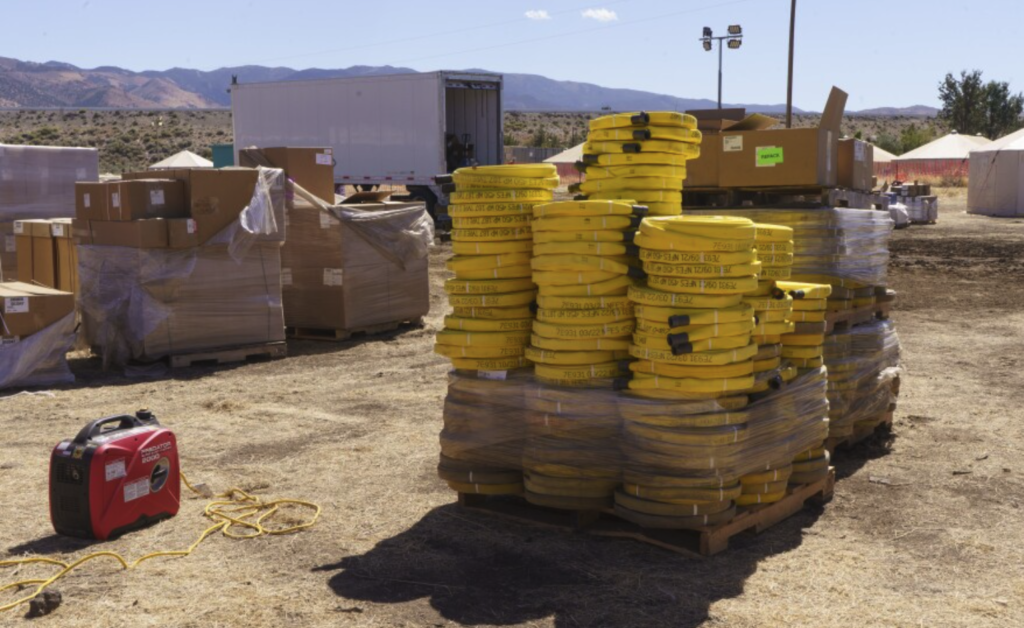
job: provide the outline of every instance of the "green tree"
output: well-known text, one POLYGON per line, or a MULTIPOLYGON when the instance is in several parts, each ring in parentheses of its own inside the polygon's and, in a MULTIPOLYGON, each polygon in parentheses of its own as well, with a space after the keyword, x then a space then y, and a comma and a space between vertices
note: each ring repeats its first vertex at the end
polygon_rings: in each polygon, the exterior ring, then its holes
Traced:
POLYGON ((901 131, 899 140, 900 150, 899 155, 915 149, 935 139, 935 132, 933 126, 919 127, 912 123, 901 131))
POLYGON ((1022 127, 1021 117, 1024 112, 1024 97, 1020 94, 1011 94, 1008 83, 1004 82, 990 81, 986 86, 986 113, 985 127, 981 132, 990 139, 995 139, 1022 127))
POLYGON ((983 82, 981 70, 965 71, 960 72, 959 79, 948 73, 939 86, 939 95, 942 105, 939 117, 949 128, 963 134, 981 134, 993 139, 1021 127, 1021 117, 1024 112, 1024 95, 1011 93, 1008 83, 996 81, 983 82))
POLYGON ((545 147, 549 139, 546 129, 541 125, 533 135, 532 140, 532 147, 545 147))
POLYGON ((951 129, 963 134, 974 134, 980 132, 985 123, 985 112, 987 100, 980 70, 967 71, 963 69, 958 80, 949 72, 939 86, 939 96, 942 106, 939 116, 951 129))
POLYGON ((902 144, 900 138, 889 132, 883 132, 878 135, 873 143, 877 146, 893 154, 898 155, 902 154, 902 144))

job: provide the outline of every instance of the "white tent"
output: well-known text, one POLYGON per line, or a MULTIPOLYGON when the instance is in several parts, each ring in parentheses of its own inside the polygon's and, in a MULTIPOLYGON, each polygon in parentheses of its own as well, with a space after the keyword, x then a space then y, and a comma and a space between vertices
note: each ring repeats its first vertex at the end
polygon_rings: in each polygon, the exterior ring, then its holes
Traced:
POLYGON ((149 167, 150 170, 159 169, 184 168, 213 168, 213 162, 202 157, 188 150, 184 150, 180 152, 154 164, 149 167))
POLYGON ((968 186, 968 212, 996 216, 1024 216, 1024 153, 1024 128, 970 152, 970 170, 968 186))
POLYGON ((545 163, 567 163, 572 164, 582 159, 583 151, 583 143, 576 145, 544 160, 545 163))
POLYGON ((981 136, 961 135, 953 132, 898 157, 891 162, 896 166, 896 178, 906 181, 926 177, 944 178, 949 177, 964 177, 967 173, 967 162, 970 151, 977 149, 989 144, 991 140, 981 136))
POLYGON ((903 162, 917 160, 947 160, 966 159, 971 151, 991 143, 991 140, 981 136, 963 135, 953 132, 899 156, 897 160, 903 162))
POLYGON ((873 151, 873 161, 876 163, 889 163, 898 157, 890 152, 874 144, 873 151))
POLYGON ((574 164, 583 158, 583 143, 580 144, 565 150, 544 160, 545 163, 552 163, 556 165, 557 171, 561 179, 565 182, 571 179, 578 181, 580 180, 580 173, 574 168, 574 164))

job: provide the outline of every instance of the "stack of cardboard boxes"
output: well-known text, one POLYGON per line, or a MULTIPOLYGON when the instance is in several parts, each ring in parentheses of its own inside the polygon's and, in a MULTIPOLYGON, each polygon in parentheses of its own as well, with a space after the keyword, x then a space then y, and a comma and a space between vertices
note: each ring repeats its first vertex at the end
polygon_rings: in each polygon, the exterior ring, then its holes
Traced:
POLYGON ((77 264, 77 252, 73 239, 72 218, 60 218, 47 220, 41 219, 20 220, 14 222, 12 238, 14 238, 19 279, 24 283, 46 286, 75 294, 78 289, 77 264))
POLYGON ((241 150, 240 164, 282 167, 290 180, 286 206, 289 236, 282 250, 282 277, 286 326, 301 333, 314 330, 358 330, 382 324, 415 320, 429 312, 428 247, 433 238, 432 225, 423 203, 387 202, 388 193, 359 193, 335 205, 333 167, 328 148, 266 148, 241 150), (295 192, 296 184, 315 197, 312 201, 295 192))
POLYGON ((0 389, 16 386, 45 385, 74 381, 64 358, 75 339, 74 297, 71 293, 75 288, 75 265, 70 218, 74 211, 74 187, 76 181, 94 181, 98 179, 98 152, 94 149, 0 145, 0 389))
POLYGON ((280 251, 284 236, 283 203, 283 172, 271 169, 230 168, 161 171, 159 180, 151 172, 126 174, 122 181, 78 186, 74 232, 79 241, 80 306, 87 343, 101 351, 106 364, 122 364, 131 361, 151 361, 170 356, 284 341, 280 251))

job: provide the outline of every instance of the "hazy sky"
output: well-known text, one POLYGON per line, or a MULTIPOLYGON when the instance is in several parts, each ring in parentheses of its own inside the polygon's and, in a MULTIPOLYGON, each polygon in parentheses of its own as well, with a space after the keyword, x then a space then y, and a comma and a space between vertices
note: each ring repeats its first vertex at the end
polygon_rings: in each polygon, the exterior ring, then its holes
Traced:
MULTIPOLYGON (((181 67, 204 69, 250 64, 329 68, 388 64, 422 70, 479 68, 502 72, 517 72, 690 97, 717 98, 717 53, 706 53, 697 41, 705 24, 721 35, 728 24, 742 24, 745 36, 742 49, 724 51, 724 101, 769 104, 785 102, 789 0, 613 0, 589 2, 578 0, 357 0, 178 0, 160 3, 142 0, 0 0, 3 22, 0 55, 33 61, 59 60, 83 67, 115 65, 135 70, 181 67)), ((1016 0, 798 0, 794 100, 797 107, 820 111, 832 83, 850 92, 849 110, 880 106, 937 105, 937 84, 947 72, 970 68, 983 69, 985 78, 1009 81, 1013 90, 1024 90, 1023 42, 1015 32, 1024 4, 1016 0)))

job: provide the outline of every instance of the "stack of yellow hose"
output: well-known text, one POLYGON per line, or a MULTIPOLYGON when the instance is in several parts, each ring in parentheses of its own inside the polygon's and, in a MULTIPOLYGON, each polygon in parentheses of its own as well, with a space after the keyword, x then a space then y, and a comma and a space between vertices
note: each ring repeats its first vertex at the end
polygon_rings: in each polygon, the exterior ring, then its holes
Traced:
POLYGON ((628 389, 638 396, 663 399, 707 399, 743 393, 754 386, 753 366, 758 346, 750 339, 755 326, 753 308, 743 302, 744 295, 757 289, 760 264, 756 260, 754 223, 744 218, 676 216, 645 218, 636 237, 648 285, 630 289, 629 297, 635 303, 636 327, 629 353, 638 360, 629 366, 633 372, 628 389))
POLYGON ((744 302, 753 307, 757 322, 752 336, 759 349, 754 358, 754 373, 756 381, 751 393, 761 393, 766 391, 774 384, 792 379, 796 374, 794 369, 785 367, 782 362, 781 336, 794 330, 791 320, 792 308, 792 298, 776 287, 777 280, 788 279, 792 261, 792 229, 783 226, 755 223, 755 242, 757 250, 757 259, 761 264, 757 290, 744 297, 744 302))
POLYGON ((809 449, 796 456, 792 464, 792 473, 787 481, 794 485, 814 483, 824 478, 829 474, 830 458, 829 452, 821 446, 809 449))
POLYGON ((621 371, 619 361, 628 356, 629 337, 634 327, 632 306, 626 293, 639 274, 631 238, 646 208, 624 201, 565 201, 537 205, 533 222, 534 256, 531 261, 533 282, 538 286, 537 312, 526 357, 535 364, 535 376, 539 382, 551 385, 574 387, 610 386, 621 371))
POLYGON ((891 386, 898 371, 900 345, 892 320, 875 320, 868 323, 838 331, 826 337, 824 349, 824 360, 829 372, 830 437, 842 438, 853 435, 857 428, 873 429, 889 409, 890 404, 896 400, 891 386))
MULTIPOLYGON (((831 285, 800 282, 780 282, 776 284, 778 288, 793 297, 793 319, 798 322, 824 322, 827 308, 827 299, 832 291, 831 285)), ((823 328, 820 333, 788 333, 781 336, 782 350, 782 357, 799 369, 814 369, 822 366, 825 337, 823 328)))
POLYGON ((586 181, 572 188, 580 192, 589 200, 612 200, 629 199, 648 206, 652 215, 677 215, 681 213, 683 181, 686 175, 685 162, 698 157, 701 134, 696 128, 696 119, 688 114, 673 112, 637 112, 609 115, 591 120, 588 140, 583 147, 583 161, 577 166, 586 173, 586 181))
POLYGON ((692 528, 721 524, 735 517, 738 507, 754 507, 781 499, 794 469, 792 459, 802 451, 820 445, 828 431, 828 404, 825 397, 826 375, 824 368, 801 374, 782 389, 750 403, 747 395, 735 395, 705 400, 662 400, 641 398, 632 393, 619 397, 619 409, 623 422, 623 485, 615 494, 615 512, 623 518, 649 528, 692 528))
POLYGON ((587 390, 538 384, 527 389, 525 403, 527 410, 527 437, 524 444, 522 461, 526 500, 538 505, 571 510, 598 510, 611 507, 615 490, 620 483, 621 473, 620 445, 621 423, 612 391, 587 390))
POLYGON ((452 219, 453 256, 445 265, 456 274, 444 284, 453 312, 445 318, 445 328, 436 335, 435 352, 450 358, 455 369, 462 371, 502 371, 529 366, 524 354, 529 341, 532 318, 531 306, 536 295, 530 264, 533 246, 531 224, 534 206, 550 200, 559 180, 554 166, 547 164, 523 164, 458 169, 452 176, 457 190, 450 195, 449 215, 452 219))
POLYGON ((437 469, 439 477, 446 481, 452 489, 462 493, 481 494, 520 494, 523 489, 521 462, 526 426, 526 414, 523 408, 523 399, 528 381, 528 371, 519 370, 502 380, 481 379, 455 370, 449 374, 449 384, 443 411, 444 427, 439 437, 441 453, 437 469))
MULTIPOLYGON (((824 362, 823 358, 825 339, 825 314, 832 289, 831 285, 800 282, 779 281, 776 286, 794 299, 794 319, 799 319, 797 325, 805 327, 814 327, 812 332, 799 331, 782 335, 781 340, 783 357, 801 372, 820 368, 824 362)), ((829 456, 823 445, 818 445, 799 454, 792 462, 792 474, 788 481, 792 484, 803 484, 815 482, 827 476, 829 469, 829 456)))

